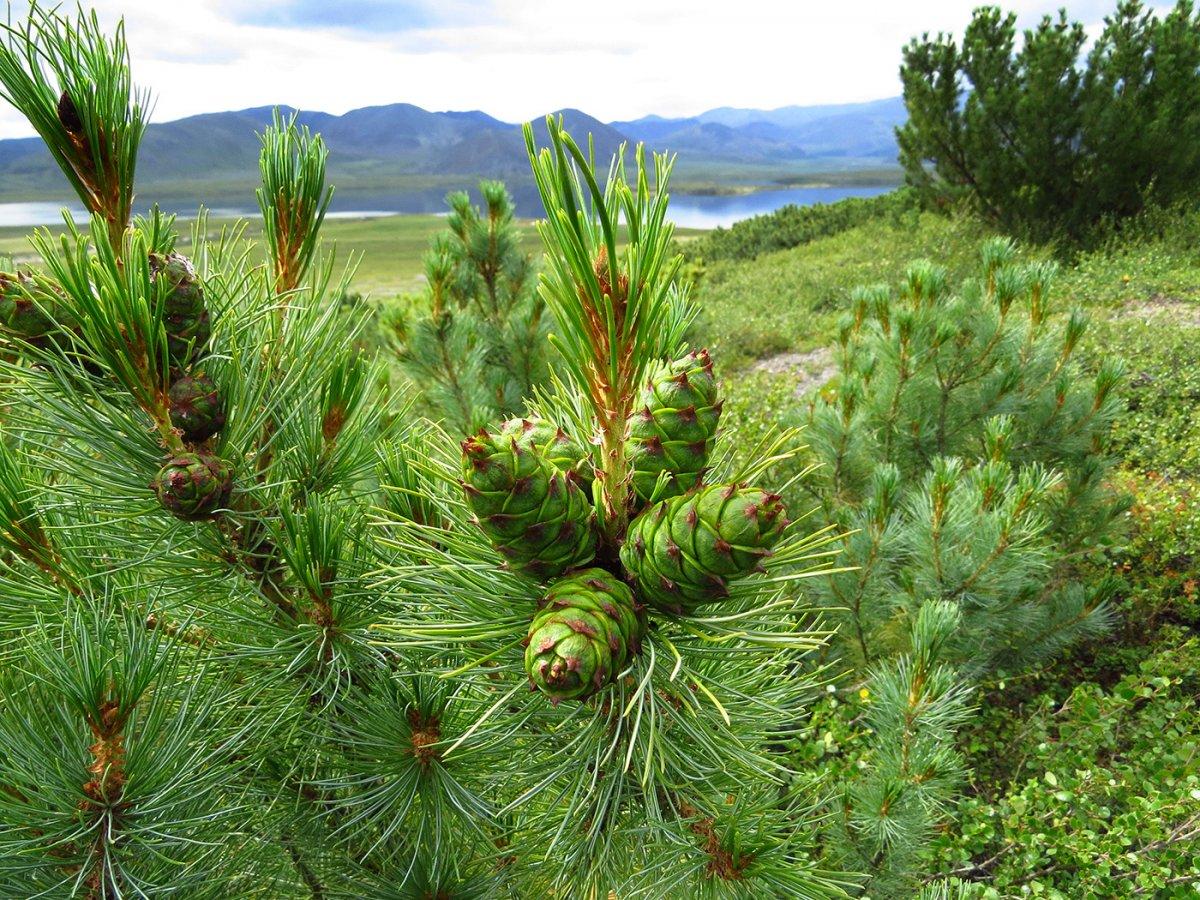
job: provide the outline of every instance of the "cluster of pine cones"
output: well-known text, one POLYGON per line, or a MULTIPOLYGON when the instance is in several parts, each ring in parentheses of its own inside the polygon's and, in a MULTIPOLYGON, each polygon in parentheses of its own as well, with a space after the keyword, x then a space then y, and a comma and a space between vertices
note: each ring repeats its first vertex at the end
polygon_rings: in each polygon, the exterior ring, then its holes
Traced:
POLYGON ((203 444, 225 426, 224 406, 218 389, 209 377, 190 368, 207 353, 211 332, 202 284, 189 260, 179 253, 150 255, 151 280, 163 283, 163 320, 172 379, 168 394, 171 423, 189 447, 173 454, 157 473, 151 485, 161 505, 175 516, 185 520, 198 520, 210 517, 217 510, 227 505, 232 489, 232 469, 226 461, 204 449, 203 444))
POLYGON ((706 485, 703 479, 716 438, 721 409, 709 353, 701 351, 658 367, 648 380, 637 410, 628 422, 627 455, 633 467, 633 487, 639 506, 619 547, 621 577, 592 566, 599 542, 591 488, 594 475, 590 456, 553 423, 532 419, 510 419, 494 435, 485 430, 464 442, 463 489, 478 524, 510 566, 550 583, 529 628, 524 661, 531 684, 555 702, 591 697, 614 680, 639 649, 648 614, 686 615, 727 596, 729 582, 757 570, 788 524, 780 496, 740 484, 706 485))
MULTIPOLYGON (((232 485, 232 471, 227 463, 202 448, 203 443, 223 428, 225 421, 222 399, 211 379, 191 368, 206 353, 211 330, 202 286, 190 262, 182 254, 150 254, 148 262, 152 282, 164 282, 162 318, 166 332, 171 380, 168 396, 170 421, 189 447, 172 455, 158 472, 151 485, 163 507, 181 519, 203 519, 227 503, 232 485)), ((69 360, 80 361, 85 371, 96 372, 94 362, 80 360, 70 333, 79 334, 64 298, 47 280, 24 273, 0 273, 0 331, 20 346, 25 346, 69 360)))

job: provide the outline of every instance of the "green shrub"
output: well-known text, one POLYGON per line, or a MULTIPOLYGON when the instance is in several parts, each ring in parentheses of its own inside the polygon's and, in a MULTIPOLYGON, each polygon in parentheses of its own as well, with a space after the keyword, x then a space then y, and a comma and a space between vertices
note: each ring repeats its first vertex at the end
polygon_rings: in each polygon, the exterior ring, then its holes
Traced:
POLYGON ((1200 212, 1194 200, 1168 208, 1153 207, 1136 217, 1112 224, 1097 235, 1095 248, 1077 254, 1062 280, 1062 289, 1082 305, 1120 307, 1135 304, 1135 310, 1152 308, 1164 304, 1195 302, 1200 298, 1200 255, 1195 251, 1200 244, 1200 212))
POLYGON ((1135 215, 1150 203, 1171 203, 1194 194, 1200 171, 1200 16, 1190 0, 1181 0, 1161 19, 1136 0, 1121 0, 1090 48, 1085 26, 1068 20, 1066 10, 1044 18, 1018 41, 1017 16, 990 5, 977 9, 961 40, 943 33, 916 38, 905 48, 901 70, 908 121, 896 132, 908 181, 930 206, 946 207, 963 198, 1005 231, 1038 240, 1080 241, 1105 221, 1135 215))
POLYGON ((1103 544, 1123 506, 1106 487, 1107 460, 1097 451, 1121 407, 1115 391, 1122 369, 1110 361, 1089 378, 1074 359, 1087 324, 1077 312, 1061 323, 1051 313, 1049 294, 1052 266, 1015 264, 1013 245, 998 239, 983 244, 983 274, 952 291, 945 271, 924 261, 911 266, 897 295, 885 286, 860 291, 838 337, 838 381, 813 401, 807 436, 821 468, 813 482, 822 522, 844 533, 842 563, 852 569, 816 582, 816 595, 844 627, 838 647, 860 663, 891 654, 905 623, 927 599, 946 599, 963 609, 957 657, 978 673, 995 667, 1020 668, 1104 627, 1107 585, 1086 588, 1072 579, 1072 556, 1103 544))
POLYGON ((1056 697, 1053 689, 1012 707, 1000 686, 985 696, 980 707, 987 711, 966 735, 967 761, 977 767, 971 790, 955 809, 956 825, 936 841, 936 871, 986 883, 985 897, 1037 896, 1067 900, 1082 897, 1192 897, 1200 876, 1200 775, 1195 763, 1200 750, 1200 719, 1194 702, 1200 687, 1200 641, 1177 630, 1172 641, 1164 641, 1162 648, 1109 690, 1092 683, 1081 684, 1056 697))
POLYGON ((753 259, 762 254, 806 244, 818 239, 834 235, 876 219, 891 221, 909 221, 916 215, 917 207, 915 193, 902 188, 875 197, 863 198, 852 197, 831 203, 806 206, 786 205, 771 213, 752 217, 735 223, 728 228, 718 227, 707 234, 684 245, 685 256, 690 260, 708 262, 723 259, 753 259))
POLYGON ((1087 658, 1079 661, 1089 676, 1109 682, 1136 668, 1148 654, 1155 652, 1160 632, 1173 626, 1200 629, 1200 482, 1187 479, 1165 479, 1154 474, 1125 473, 1120 482, 1135 498, 1129 514, 1130 535, 1126 543, 1110 554, 1112 570, 1118 584, 1117 594, 1124 598, 1114 639, 1088 648, 1087 658))
POLYGON ((437 236, 424 261, 427 291, 422 299, 392 304, 384 324, 401 368, 421 391, 422 411, 432 418, 442 420, 452 434, 463 437, 495 418, 520 414, 524 409, 524 399, 549 379, 549 318, 536 288, 536 273, 531 256, 523 251, 512 200, 502 182, 486 181, 479 183, 485 209, 475 208, 466 192, 455 192, 446 197, 450 212, 445 233, 437 236))

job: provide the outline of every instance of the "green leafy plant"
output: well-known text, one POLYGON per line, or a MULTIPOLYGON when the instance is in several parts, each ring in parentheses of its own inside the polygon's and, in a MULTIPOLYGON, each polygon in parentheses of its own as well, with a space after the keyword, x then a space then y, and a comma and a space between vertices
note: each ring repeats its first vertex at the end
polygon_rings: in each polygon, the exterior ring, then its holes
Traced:
POLYGON ((984 883, 987 896, 1026 893, 1059 899, 1081 895, 1185 897, 1200 877, 1200 854, 1195 843, 1200 820, 1200 781, 1193 761, 1200 745, 1200 724, 1195 713, 1197 641, 1183 629, 1173 629, 1152 653, 1109 688, 1090 681, 1021 698, 1019 686, 992 685, 985 698, 989 711, 965 731, 966 760, 980 767, 969 793, 957 802, 954 825, 937 837, 929 869, 984 883))

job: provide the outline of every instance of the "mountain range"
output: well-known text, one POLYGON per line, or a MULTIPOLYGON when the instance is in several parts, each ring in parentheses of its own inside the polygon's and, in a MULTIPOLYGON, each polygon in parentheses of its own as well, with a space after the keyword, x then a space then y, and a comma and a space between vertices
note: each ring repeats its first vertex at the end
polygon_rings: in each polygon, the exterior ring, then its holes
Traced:
MULTIPOLYGON (((718 108, 690 118, 647 117, 607 124, 577 109, 559 110, 569 130, 580 140, 591 132, 598 157, 609 157, 624 142, 644 141, 649 148, 677 152, 681 169, 697 180, 719 171, 723 179, 760 179, 769 173, 895 166, 896 150, 893 128, 905 120, 904 103, 899 97, 857 104, 785 107, 772 110, 718 108)), ((465 176, 528 180, 528 164, 520 128, 479 111, 433 113, 409 103, 355 109, 342 115, 300 111, 298 120, 323 135, 330 149, 330 174, 340 187, 365 191, 444 182, 465 176)), ((257 178, 258 133, 271 120, 271 107, 193 116, 148 127, 139 157, 138 178, 143 194, 201 195, 242 192, 257 178)), ((38 138, 0 140, 0 198, 33 199, 64 196, 65 182, 38 138)), ((539 122, 540 139, 544 142, 544 126, 539 122)))
POLYGON ((871 159, 893 164, 898 153, 893 129, 905 121, 906 113, 902 98, 896 97, 864 103, 812 106, 791 106, 768 110, 721 107, 690 118, 672 119, 650 116, 635 120, 610 123, 611 127, 632 139, 701 159, 737 162, 752 161, 789 161, 805 158, 846 158, 871 159))

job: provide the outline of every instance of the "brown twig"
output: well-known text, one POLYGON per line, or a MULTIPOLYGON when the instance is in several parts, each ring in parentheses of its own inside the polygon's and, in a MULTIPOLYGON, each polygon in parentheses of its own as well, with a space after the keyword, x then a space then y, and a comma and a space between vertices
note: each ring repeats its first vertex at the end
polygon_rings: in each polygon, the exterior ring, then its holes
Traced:
POLYGON ((709 858, 705 871, 707 878, 719 878, 726 881, 740 880, 754 860, 754 854, 740 854, 736 856, 723 846, 716 831, 714 818, 703 816, 700 812, 682 799, 679 804, 680 816, 694 820, 687 825, 692 832, 703 841, 702 850, 709 858))

